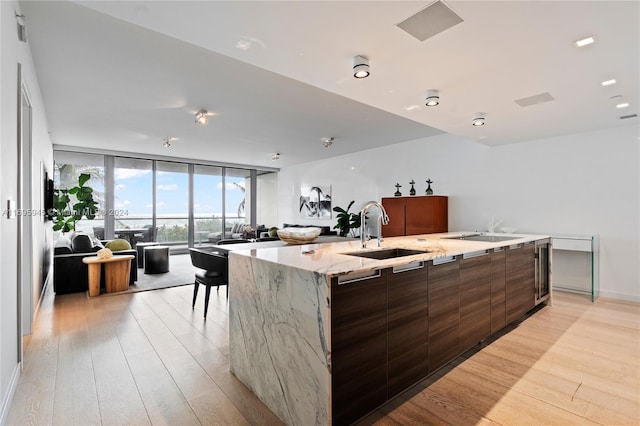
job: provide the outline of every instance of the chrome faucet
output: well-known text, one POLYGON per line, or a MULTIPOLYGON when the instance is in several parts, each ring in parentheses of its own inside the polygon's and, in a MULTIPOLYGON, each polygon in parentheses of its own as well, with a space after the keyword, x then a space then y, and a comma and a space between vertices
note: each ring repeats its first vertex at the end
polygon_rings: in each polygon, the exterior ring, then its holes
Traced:
POLYGON ((379 203, 375 201, 369 201, 363 206, 361 213, 361 244, 362 248, 366 248, 366 244, 367 238, 365 234, 366 232, 366 214, 369 208, 375 206, 379 208, 380 212, 378 229, 377 246, 380 247, 382 239, 382 225, 387 225, 389 222, 389 218, 383 206, 379 203))

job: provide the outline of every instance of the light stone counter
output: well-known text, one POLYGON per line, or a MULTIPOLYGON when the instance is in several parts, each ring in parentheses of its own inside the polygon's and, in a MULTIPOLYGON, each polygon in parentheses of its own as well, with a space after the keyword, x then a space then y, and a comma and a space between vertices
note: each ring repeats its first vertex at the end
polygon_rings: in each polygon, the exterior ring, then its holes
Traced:
POLYGON ((483 233, 483 235, 504 237, 513 235, 513 240, 498 242, 481 242, 464 240, 448 239, 444 237, 474 234, 473 232, 453 232, 441 234, 430 234, 401 237, 386 237, 382 243, 381 248, 377 248, 377 240, 373 239, 367 242, 367 250, 377 250, 387 248, 402 248, 429 251, 428 253, 383 260, 379 260, 345 255, 345 253, 362 251, 360 240, 351 240, 329 244, 285 245, 281 242, 274 242, 239 244, 221 246, 233 253, 277 264, 317 273, 331 277, 356 272, 399 266, 417 261, 424 261, 446 256, 451 256, 537 240, 548 237, 539 235, 509 234, 499 234, 483 233), (278 247, 260 247, 260 244, 279 243, 278 247), (314 251, 306 255, 310 250, 314 251))
MULTIPOLYGON (((431 251, 427 253, 386 260, 378 260, 347 255, 343 253, 362 251, 359 240, 323 244, 254 248, 260 244, 236 244, 223 247, 229 251, 229 311, 230 327, 229 340, 231 372, 244 383, 284 422, 291 425, 310 424, 322 425, 331 423, 331 360, 330 323, 331 277, 357 272, 401 266, 412 262, 429 260, 440 257, 457 255, 538 240, 547 237, 538 235, 514 235, 514 240, 492 243, 441 238, 447 236, 457 236, 461 233, 448 233, 386 238, 381 246, 431 251)), ((376 239, 367 242, 368 250, 378 250, 376 239)), ((486 234, 504 236, 506 234, 486 234)))

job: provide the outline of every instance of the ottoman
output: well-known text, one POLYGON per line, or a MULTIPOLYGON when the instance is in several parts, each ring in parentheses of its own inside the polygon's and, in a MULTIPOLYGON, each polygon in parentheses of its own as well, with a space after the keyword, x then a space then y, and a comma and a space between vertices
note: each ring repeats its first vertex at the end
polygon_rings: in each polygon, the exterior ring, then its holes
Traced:
POLYGON ((144 249, 145 247, 156 246, 160 244, 156 242, 140 242, 136 244, 137 256, 137 267, 139 268, 143 268, 144 266, 144 249))
POLYGON ((169 246, 154 245, 156 246, 144 247, 144 274, 156 274, 169 272, 169 246))

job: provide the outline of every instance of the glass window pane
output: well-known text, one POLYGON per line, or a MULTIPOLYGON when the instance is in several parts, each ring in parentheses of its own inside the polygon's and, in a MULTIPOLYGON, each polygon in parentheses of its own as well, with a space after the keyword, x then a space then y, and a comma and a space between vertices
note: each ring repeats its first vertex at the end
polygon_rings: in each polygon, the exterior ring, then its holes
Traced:
POLYGON ((223 238, 222 233, 222 168, 218 167, 195 165, 194 171, 194 245, 197 246, 216 242, 223 238))
MULTIPOLYGON (((103 155, 75 153, 60 151, 54 152, 54 186, 58 189, 67 189, 78 185, 78 178, 81 173, 87 173, 91 176, 86 185, 93 189, 93 198, 98 204, 98 209, 95 218, 91 220, 84 218, 76 222, 75 229, 78 231, 83 231, 98 238, 104 238, 104 215, 105 207, 104 198, 105 194, 104 181, 104 159, 103 155)), ((71 205, 75 204, 75 199, 72 195, 72 200, 71 205)))
POLYGON ((258 226, 264 225, 266 229, 274 226, 281 227, 277 221, 277 173, 273 172, 266 172, 257 176, 256 213, 256 222, 258 226))
POLYGON ((157 161, 156 188, 157 241, 167 244, 181 244, 186 245, 188 241, 188 219, 189 205, 188 165, 184 163, 165 162, 157 161))
POLYGON ((225 227, 227 234, 227 238, 242 238, 242 231, 233 226, 237 223, 250 224, 248 203, 250 198, 248 191, 250 190, 250 171, 245 169, 235 169, 227 168, 225 171, 225 227))
POLYGON ((155 231, 152 227, 153 199, 153 184, 152 161, 140 159, 117 157, 114 160, 114 228, 116 236, 125 238, 138 242, 146 242, 155 241, 155 231), (135 234, 129 235, 132 231, 135 234))

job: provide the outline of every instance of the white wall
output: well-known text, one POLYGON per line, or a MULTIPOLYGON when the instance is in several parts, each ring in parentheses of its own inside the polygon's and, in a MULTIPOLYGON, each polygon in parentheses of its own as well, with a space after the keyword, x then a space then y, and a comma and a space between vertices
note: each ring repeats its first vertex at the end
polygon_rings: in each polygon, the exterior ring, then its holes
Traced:
MULTIPOLYGON (((18 168, 18 153, 17 149, 18 133, 17 119, 18 115, 18 63, 22 64, 23 80, 30 96, 33 117, 32 128, 33 147, 32 178, 35 188, 33 195, 34 202, 39 202, 40 186, 40 162, 43 161, 47 169, 52 173, 53 161, 52 147, 48 133, 42 99, 28 45, 18 41, 15 13, 20 11, 18 3, 13 1, 0 1, 0 167, 0 204, 3 211, 7 204, 7 200, 18 200, 17 176, 18 168)), ((19 374, 18 353, 18 342, 21 337, 18 328, 18 317, 17 257, 16 252, 18 237, 18 221, 3 215, 0 219, 0 307, 0 424, 4 421, 15 384, 19 374)), ((34 240, 32 244, 34 280, 41 280, 40 267, 47 239, 50 243, 50 224, 43 223, 37 216, 34 220, 34 240)), ((30 309, 34 311, 40 297, 36 292, 30 309)), ((31 287, 37 292, 39 288, 35 283, 31 287)))
MULTIPOLYGON (((506 226, 511 226, 522 232, 545 233, 600 234, 600 248, 601 296, 640 301, 640 269, 637 262, 640 257, 640 143, 639 130, 636 124, 602 131, 576 134, 491 148, 449 135, 443 135, 282 169, 279 175, 279 222, 305 223, 298 216, 297 203, 301 185, 319 184, 332 185, 333 205, 345 206, 354 198, 358 209, 364 201, 393 195, 395 182, 400 182, 403 195, 408 195, 410 179, 415 179, 417 194, 423 194, 426 188, 425 179, 432 178, 434 193, 449 196, 449 230, 485 230, 492 217, 501 218, 506 226)), ((314 220, 305 222, 323 224, 314 220)))

